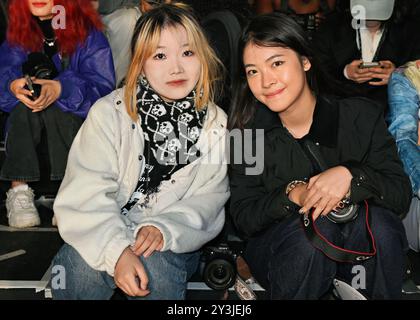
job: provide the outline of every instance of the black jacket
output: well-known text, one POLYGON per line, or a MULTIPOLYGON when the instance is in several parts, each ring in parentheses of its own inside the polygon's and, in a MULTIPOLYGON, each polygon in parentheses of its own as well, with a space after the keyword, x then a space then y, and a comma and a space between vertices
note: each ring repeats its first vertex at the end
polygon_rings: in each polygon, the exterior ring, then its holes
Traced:
MULTIPOLYGON (((402 216, 407 213, 411 198, 410 182, 404 171, 397 153, 395 142, 387 129, 381 108, 370 100, 363 98, 338 99, 325 97, 319 98, 315 108, 312 126, 306 137, 315 143, 323 156, 328 168, 342 165, 348 168, 353 176, 351 187, 351 200, 356 203, 369 199, 375 204, 389 209, 402 216)), ((249 128, 255 133, 260 129, 264 129, 264 165, 262 175, 246 175, 245 170, 255 165, 248 165, 233 156, 239 154, 241 145, 236 143, 231 148, 230 173, 231 196, 230 213, 239 232, 248 237, 265 230, 269 226, 297 212, 298 207, 288 199, 285 193, 286 186, 291 181, 308 179, 314 175, 312 163, 300 145, 282 125, 278 115, 260 104, 249 128)), ((253 146, 258 140, 253 133, 253 146)))
MULTIPOLYGON (((356 32, 352 25, 352 18, 350 14, 344 13, 337 13, 328 17, 327 20, 314 35, 313 43, 317 58, 326 71, 350 91, 358 95, 370 98, 381 103, 384 109, 387 109, 387 86, 373 86, 366 83, 362 84, 358 84, 345 78, 343 71, 345 66, 349 63, 355 60, 361 59, 361 54, 357 46, 356 37, 356 32)), ((378 61, 390 60, 398 67, 409 61, 419 59, 420 57, 420 37, 418 31, 420 27, 420 20, 408 17, 403 21, 398 23, 393 21, 387 22, 387 29, 383 43, 378 50, 378 61)))

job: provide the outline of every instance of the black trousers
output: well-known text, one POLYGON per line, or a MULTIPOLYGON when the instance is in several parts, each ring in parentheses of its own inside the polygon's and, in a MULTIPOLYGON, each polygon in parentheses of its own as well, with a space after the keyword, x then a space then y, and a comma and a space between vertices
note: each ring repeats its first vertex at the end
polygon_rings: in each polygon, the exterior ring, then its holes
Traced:
MULTIPOLYGON (((353 270, 355 264, 347 263, 337 263, 329 258, 311 244, 304 232, 299 215, 299 213, 271 227, 263 234, 249 241, 245 253, 245 258, 255 278, 268 292, 271 299, 318 299, 330 289, 334 278, 341 279, 351 285, 353 279, 360 273, 353 270)), ((406 268, 406 255, 408 251, 408 245, 404 229, 401 220, 390 211, 379 207, 370 206, 371 224, 372 230, 376 243, 377 252, 376 256, 357 265, 365 270, 365 289, 360 291, 369 298, 376 299, 399 299, 402 295, 401 291, 406 268)), ((326 218, 318 218, 315 223, 322 234, 331 242, 342 247, 359 251, 369 251, 368 244, 364 210, 355 220, 341 225, 332 222, 326 218)))
POLYGON ((0 179, 10 181, 22 181, 31 182, 40 180, 39 160, 37 154, 37 147, 40 143, 43 130, 45 130, 47 139, 48 149, 48 154, 50 165, 50 180, 61 180, 64 176, 67 160, 68 153, 73 140, 84 120, 70 113, 66 113, 54 105, 52 105, 41 112, 35 113, 21 102, 10 113, 7 124, 6 143, 6 158, 0 172, 0 179))

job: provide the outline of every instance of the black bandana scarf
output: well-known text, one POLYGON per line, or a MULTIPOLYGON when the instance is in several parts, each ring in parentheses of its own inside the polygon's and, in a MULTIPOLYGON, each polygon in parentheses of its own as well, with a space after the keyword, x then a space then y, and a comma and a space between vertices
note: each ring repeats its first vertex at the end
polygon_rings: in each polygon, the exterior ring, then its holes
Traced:
POLYGON ((164 101, 151 87, 145 78, 141 78, 139 82, 139 86, 137 94, 137 109, 141 119, 141 124, 144 136, 145 144, 144 149, 145 165, 145 169, 134 192, 127 203, 122 209, 122 214, 126 215, 131 208, 136 204, 142 195, 146 195, 145 200, 139 205, 146 206, 150 195, 159 191, 159 186, 163 180, 169 180, 172 174, 199 157, 199 151, 195 145, 199 138, 207 108, 205 108, 201 111, 197 111, 194 102, 196 93, 193 91, 184 99, 171 102, 164 101))

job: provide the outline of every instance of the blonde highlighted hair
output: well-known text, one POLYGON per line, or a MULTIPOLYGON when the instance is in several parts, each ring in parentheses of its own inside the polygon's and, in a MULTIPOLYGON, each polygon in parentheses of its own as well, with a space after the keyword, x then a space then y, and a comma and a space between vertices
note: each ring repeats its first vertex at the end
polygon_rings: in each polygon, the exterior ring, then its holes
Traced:
POLYGON ((202 109, 215 99, 218 84, 221 79, 222 69, 222 64, 209 44, 198 22, 187 5, 179 3, 163 4, 141 16, 136 25, 131 45, 132 51, 132 60, 126 78, 126 84, 124 98, 127 110, 131 118, 135 121, 138 119, 137 109, 136 105, 137 101, 136 96, 139 77, 143 70, 146 60, 154 53, 158 46, 162 30, 168 27, 182 26, 186 30, 191 50, 193 50, 201 62, 201 73, 195 89, 197 93, 195 97, 195 105, 198 110, 202 109))
POLYGON ((417 66, 416 61, 412 61, 407 63, 406 63, 404 67, 404 74, 409 80, 415 88, 420 96, 420 71, 418 67, 417 66))

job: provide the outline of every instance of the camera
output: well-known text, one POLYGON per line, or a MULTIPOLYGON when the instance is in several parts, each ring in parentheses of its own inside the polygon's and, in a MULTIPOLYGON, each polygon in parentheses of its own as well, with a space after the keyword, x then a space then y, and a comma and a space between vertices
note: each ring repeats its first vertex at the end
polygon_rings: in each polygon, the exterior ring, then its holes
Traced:
POLYGON ((290 16, 305 30, 311 32, 315 30, 316 28, 316 18, 315 14, 294 14, 290 16))
POLYGON ((331 211, 327 216, 327 218, 331 221, 335 223, 345 223, 353 220, 357 217, 358 213, 359 206, 356 204, 351 203, 349 199, 345 199, 341 201, 344 205, 344 207, 340 209, 331 211))
POLYGON ((36 52, 34 53, 30 53, 26 62, 22 66, 22 72, 27 80, 27 86, 24 88, 27 89, 33 93, 31 99, 34 100, 40 95, 41 89, 41 85, 37 84, 33 84, 29 79, 33 77, 37 79, 45 79, 52 80, 58 76, 58 72, 52 60, 47 56, 44 53, 36 52))
POLYGON ((237 272, 236 263, 237 257, 241 254, 240 250, 233 248, 225 241, 214 246, 208 246, 203 249, 203 253, 201 257, 202 261, 201 272, 206 285, 215 290, 226 290, 235 284, 237 272))

